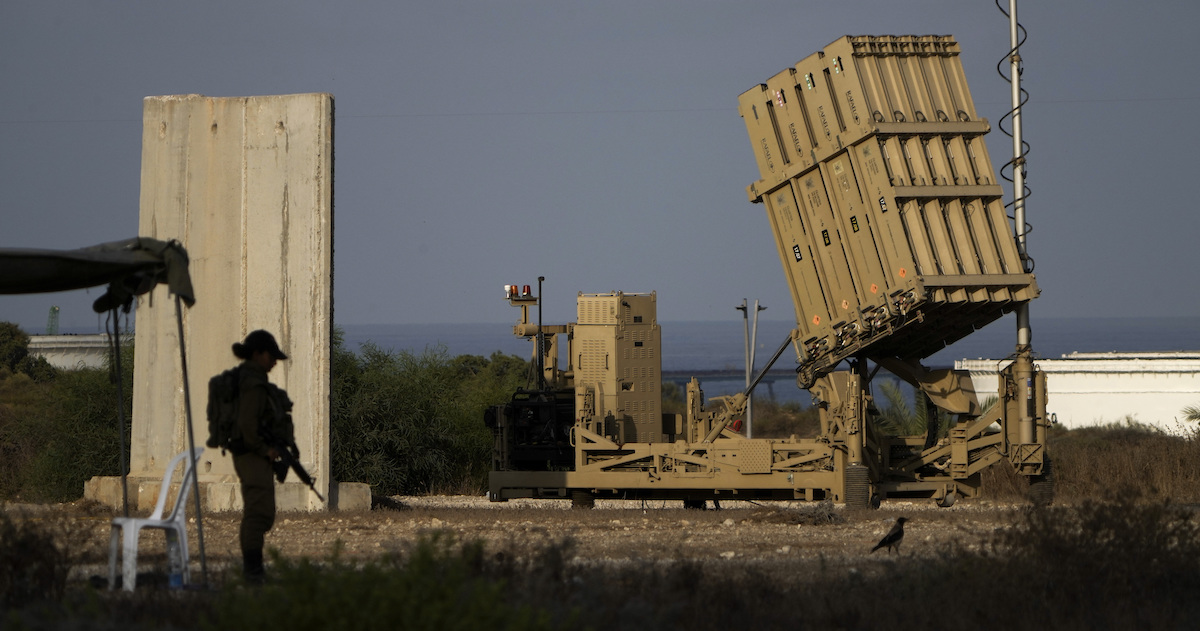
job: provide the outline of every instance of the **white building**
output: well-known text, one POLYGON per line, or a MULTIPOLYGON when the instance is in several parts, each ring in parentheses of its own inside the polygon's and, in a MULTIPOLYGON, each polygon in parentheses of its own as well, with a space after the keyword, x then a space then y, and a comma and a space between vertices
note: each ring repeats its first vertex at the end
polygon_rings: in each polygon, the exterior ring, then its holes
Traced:
MULTIPOLYGON (((1047 410, 1053 420, 1069 428, 1133 421, 1174 433, 1184 433, 1195 426, 1183 422, 1182 408, 1200 405, 1200 352, 1121 352, 1087 353, 1074 352, 1057 359, 1042 359, 1034 362, 1047 376, 1047 410)), ((969 371, 981 400, 992 390, 991 384, 996 384, 999 370, 1008 365, 1009 360, 976 359, 955 361, 955 369, 969 371)))
MULTIPOLYGON (((71 370, 81 368, 102 368, 106 366, 107 357, 111 348, 109 336, 105 334, 84 334, 80 335, 31 335, 28 348, 29 355, 44 357, 55 368, 71 370)), ((122 334, 123 341, 132 341, 132 335, 122 334)))

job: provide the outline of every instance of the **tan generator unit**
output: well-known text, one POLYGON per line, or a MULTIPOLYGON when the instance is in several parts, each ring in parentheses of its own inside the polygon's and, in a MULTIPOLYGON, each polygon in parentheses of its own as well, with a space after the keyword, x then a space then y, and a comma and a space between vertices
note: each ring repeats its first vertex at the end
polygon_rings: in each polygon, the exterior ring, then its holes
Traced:
POLYGON ((809 385, 844 359, 860 353, 910 360, 924 358, 1037 296, 1035 279, 1022 263, 983 138, 990 128, 977 114, 963 73, 958 44, 949 36, 846 36, 739 96, 739 105, 762 177, 747 188, 751 201, 765 204, 795 305, 801 385, 809 385))
POLYGON ((591 418, 601 425, 597 432, 621 443, 636 442, 654 443, 663 441, 663 423, 661 411, 661 334, 656 319, 656 295, 615 292, 607 294, 578 294, 578 319, 573 328, 577 418, 591 418))

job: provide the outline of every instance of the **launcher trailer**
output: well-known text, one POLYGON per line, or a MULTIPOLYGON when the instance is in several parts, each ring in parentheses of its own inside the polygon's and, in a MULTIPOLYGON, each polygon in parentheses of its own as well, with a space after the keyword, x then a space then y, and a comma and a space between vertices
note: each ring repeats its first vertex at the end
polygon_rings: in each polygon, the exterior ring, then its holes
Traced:
POLYGON ((513 333, 533 340, 539 383, 484 415, 496 439, 488 492, 494 501, 525 497, 570 499, 577 505, 590 506, 596 498, 677 499, 696 507, 711 499, 830 500, 856 506, 876 505, 887 498, 932 498, 942 507, 979 494, 982 470, 1004 461, 1029 480, 1032 500, 1049 503, 1054 488, 1046 446, 1046 387, 1029 345, 1018 345, 994 384, 978 384, 981 392, 995 393, 994 403, 984 409, 966 372, 926 369, 921 360, 1034 299, 1040 290, 1017 238, 983 140, 991 126, 977 114, 961 67, 959 44, 950 36, 846 36, 740 95, 739 105, 761 176, 747 188, 749 200, 765 207, 795 307, 796 325, 746 391, 706 402, 696 379, 687 385, 684 414, 662 414, 660 332, 653 293, 578 294, 577 322, 547 327, 540 322, 540 297, 527 286, 507 286, 506 298, 522 312, 513 333), (789 347, 794 351, 798 387, 809 390, 819 408, 820 430, 815 437, 747 438, 737 430, 754 386, 789 347), (891 437, 878 428, 871 384, 880 368, 913 385, 929 408, 925 434, 891 437))

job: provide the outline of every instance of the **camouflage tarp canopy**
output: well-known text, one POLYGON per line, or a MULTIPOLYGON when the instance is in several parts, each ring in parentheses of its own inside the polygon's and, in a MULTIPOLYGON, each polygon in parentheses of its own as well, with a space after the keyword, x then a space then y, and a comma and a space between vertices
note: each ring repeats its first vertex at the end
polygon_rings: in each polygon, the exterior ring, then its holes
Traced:
POLYGON ((159 283, 167 283, 171 293, 177 295, 190 307, 195 301, 189 274, 187 252, 177 241, 163 241, 141 237, 73 250, 15 249, 0 249, 0 294, 21 294, 65 291, 109 284, 108 291, 94 302, 95 312, 105 312, 120 306, 128 307, 134 296, 145 293, 159 283))
MULTIPOLYGON (((178 240, 164 241, 142 237, 72 250, 18 249, 0 249, 0 294, 22 294, 66 291, 108 284, 107 291, 93 303, 93 308, 98 314, 121 309, 128 312, 135 296, 146 293, 160 283, 167 283, 170 292, 189 307, 196 302, 188 270, 188 255, 178 240)), ((119 462, 125 516, 129 517, 126 446, 121 440, 119 462)), ((122 390, 118 379, 117 398, 118 436, 126 436, 122 390)), ((197 485, 192 437, 192 422, 190 407, 187 411, 189 450, 192 455, 192 485, 197 485)), ((181 361, 184 367, 184 390, 187 397, 186 362, 182 344, 182 322, 180 318, 181 361)), ((207 584, 207 570, 201 529, 199 537, 202 567, 207 584)), ((115 368, 120 372, 120 353, 114 353, 115 368)), ((194 495, 196 499, 196 514, 200 515, 199 492, 194 495)))

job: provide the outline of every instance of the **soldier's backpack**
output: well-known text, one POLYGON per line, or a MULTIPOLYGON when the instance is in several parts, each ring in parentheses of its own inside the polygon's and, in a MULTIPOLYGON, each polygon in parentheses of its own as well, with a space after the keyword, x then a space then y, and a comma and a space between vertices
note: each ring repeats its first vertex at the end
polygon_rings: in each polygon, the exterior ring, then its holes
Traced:
POLYGON ((210 448, 220 448, 224 451, 231 449, 236 429, 238 412, 238 394, 240 379, 240 366, 226 370, 210 379, 207 413, 209 436, 205 444, 210 448))

